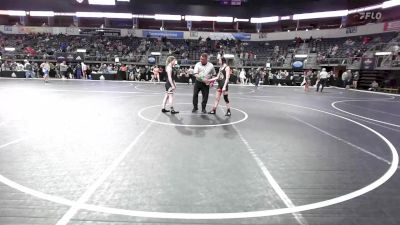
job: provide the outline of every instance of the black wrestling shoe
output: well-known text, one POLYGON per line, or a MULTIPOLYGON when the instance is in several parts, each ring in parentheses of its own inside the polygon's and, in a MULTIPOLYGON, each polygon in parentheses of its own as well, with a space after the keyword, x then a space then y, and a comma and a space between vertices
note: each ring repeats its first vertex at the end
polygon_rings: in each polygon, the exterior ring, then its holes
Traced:
POLYGON ((195 113, 199 110, 197 108, 193 108, 192 111, 192 113, 195 113))
POLYGON ((228 109, 225 115, 226 116, 230 117, 231 116, 231 112, 230 109, 228 109))
POLYGON ((179 112, 180 111, 176 111, 173 109, 171 109, 171 114, 178 114, 179 112))
POLYGON ((162 113, 166 113, 171 111, 170 110, 166 110, 164 107, 161 111, 162 113))
POLYGON ((214 109, 209 112, 207 113, 210 114, 216 114, 216 110, 214 109))

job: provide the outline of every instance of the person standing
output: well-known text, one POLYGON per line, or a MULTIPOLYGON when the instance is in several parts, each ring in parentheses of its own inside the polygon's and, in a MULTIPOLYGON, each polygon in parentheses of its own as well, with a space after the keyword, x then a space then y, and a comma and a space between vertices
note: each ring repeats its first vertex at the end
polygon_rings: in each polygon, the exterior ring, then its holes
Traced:
POLYGON ((353 81, 353 88, 356 89, 357 89, 359 77, 359 73, 357 70, 354 74, 353 81))
POLYGON ((227 108, 227 110, 225 116, 231 116, 231 112, 230 107, 228 96, 228 87, 229 79, 231 74, 231 70, 227 63, 226 59, 223 57, 219 59, 220 68, 217 77, 211 79, 210 81, 216 80, 218 84, 218 85, 215 102, 213 107, 209 114, 216 114, 216 110, 218 106, 221 96, 222 95, 223 95, 227 108))
POLYGON ((167 80, 165 84, 166 92, 163 101, 162 105, 163 107, 161 111, 164 113, 170 112, 171 114, 175 114, 179 113, 179 111, 175 111, 173 105, 173 96, 175 89, 176 91, 176 86, 175 79, 176 81, 176 76, 174 75, 173 68, 176 64, 176 60, 174 56, 169 56, 166 61, 166 66, 167 80), (166 110, 166 106, 168 100, 170 106, 170 110, 166 110))
POLYGON ((215 69, 212 63, 208 62, 208 55, 207 53, 203 53, 200 58, 200 62, 198 62, 195 66, 194 71, 194 75, 196 79, 194 86, 193 97, 193 108, 192 112, 195 113, 194 112, 198 111, 198 95, 201 90, 202 94, 202 113, 207 113, 206 108, 209 92, 209 79, 216 74, 215 69))
POLYGON ((326 84, 326 82, 328 77, 328 73, 326 72, 326 68, 322 68, 322 70, 319 75, 319 83, 318 81, 316 92, 320 91, 319 90, 320 85, 322 85, 321 90, 322 93, 324 87, 326 84))
POLYGON ((86 75, 87 65, 83 62, 81 62, 82 73, 83 79, 87 79, 87 73, 86 75))
POLYGON ((351 70, 349 70, 345 71, 342 75, 342 78, 344 87, 346 90, 350 88, 350 82, 352 77, 351 70))
POLYGON ((60 69, 61 78, 64 79, 67 77, 67 72, 68 66, 67 66, 65 61, 64 61, 59 65, 60 69))
POLYGON ((193 73, 194 75, 194 70, 192 66, 188 69, 187 74, 188 72, 188 84, 194 84, 194 78, 193 73))
POLYGON ((261 68, 258 68, 255 73, 255 87, 258 87, 261 79, 262 75, 263 72, 261 68))
POLYGON ((303 82, 299 85, 302 86, 304 85, 304 90, 305 92, 309 92, 309 87, 311 83, 311 78, 310 80, 311 72, 312 71, 304 71, 303 82))
POLYGON ((241 84, 241 85, 245 85, 246 83, 246 73, 244 69, 242 67, 242 71, 241 69, 239 76, 241 84))
POLYGON ((125 80, 123 79, 129 80, 127 76, 127 71, 128 69, 126 65, 125 64, 121 64, 123 65, 119 68, 120 77, 119 75, 119 80, 125 80))
POLYGON ((153 72, 153 76, 152 78, 153 82, 155 82, 157 78, 157 82, 160 83, 160 70, 158 66, 155 66, 152 72, 153 72))
POLYGON ((47 83, 49 79, 50 65, 48 62, 49 61, 46 61, 40 65, 40 67, 42 70, 43 74, 44 82, 47 83))
POLYGON ((77 63, 76 67, 75 68, 75 75, 76 79, 82 79, 83 73, 82 68, 80 63, 77 63))
POLYGON ((24 60, 25 63, 24 68, 26 72, 25 71, 26 78, 34 78, 34 72, 33 67, 29 62, 28 60, 24 60))

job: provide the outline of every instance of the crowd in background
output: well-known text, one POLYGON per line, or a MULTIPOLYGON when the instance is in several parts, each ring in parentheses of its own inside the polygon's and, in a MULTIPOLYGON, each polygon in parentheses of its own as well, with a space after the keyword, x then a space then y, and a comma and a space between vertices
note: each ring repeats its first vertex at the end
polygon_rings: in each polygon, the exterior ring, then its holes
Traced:
MULTIPOLYGON (((300 37, 287 41, 249 42, 231 39, 212 40, 208 37, 195 40, 186 40, 168 39, 164 37, 155 38, 119 37, 112 37, 95 35, 89 36, 76 36, 41 34, 17 35, 6 35, 0 33, 0 41, 1 71, 28 71, 29 77, 42 77, 41 64, 44 60, 48 62, 51 77, 66 79, 91 79, 91 75, 96 73, 107 74, 114 74, 113 79, 143 81, 154 81, 153 66, 148 64, 148 56, 150 51, 158 51, 166 55, 172 55, 179 59, 181 65, 186 65, 176 70, 177 75, 181 82, 192 82, 189 65, 194 65, 198 60, 200 53, 205 52, 209 54, 211 59, 217 60, 226 54, 233 54, 238 63, 234 68, 231 82, 241 84, 298 85, 304 75, 310 71, 298 72, 291 70, 270 70, 270 66, 282 67, 287 64, 288 58, 290 63, 298 51, 309 49, 309 53, 316 53, 318 63, 323 63, 328 59, 342 56, 359 58, 364 54, 368 47, 385 41, 397 34, 388 34, 335 39, 311 38, 304 40, 300 37), (80 49, 85 49, 83 56, 75 53, 80 49), (6 46, 16 48, 13 52, 6 51, 6 46), (257 60, 261 60, 263 67, 252 63, 257 60), (266 67, 266 64, 273 64, 266 67)), ((400 48, 398 44, 391 47, 392 63, 400 65, 400 48)), ((338 80, 341 76, 343 84, 348 82, 343 79, 347 72, 335 74, 330 71, 328 80, 338 80)), ((310 79, 315 83, 318 79, 318 74, 315 70, 310 73, 310 79)), ((161 65, 160 70, 161 77, 165 75, 161 65)), ((155 64, 163 64, 161 59, 155 64)))

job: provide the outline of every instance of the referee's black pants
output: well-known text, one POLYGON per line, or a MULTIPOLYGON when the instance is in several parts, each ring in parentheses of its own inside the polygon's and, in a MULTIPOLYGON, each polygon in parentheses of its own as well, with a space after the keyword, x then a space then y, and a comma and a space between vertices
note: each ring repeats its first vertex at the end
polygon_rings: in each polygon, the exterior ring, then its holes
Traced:
POLYGON ((317 91, 318 93, 320 85, 322 85, 321 89, 321 93, 322 92, 326 84, 326 80, 328 79, 325 78, 321 78, 318 84, 317 85, 316 93, 317 91))
POLYGON ((209 86, 202 82, 200 82, 196 80, 194 85, 193 98, 193 103, 194 109, 198 109, 198 95, 201 90, 202 96, 202 110, 205 110, 207 104, 209 92, 209 86))

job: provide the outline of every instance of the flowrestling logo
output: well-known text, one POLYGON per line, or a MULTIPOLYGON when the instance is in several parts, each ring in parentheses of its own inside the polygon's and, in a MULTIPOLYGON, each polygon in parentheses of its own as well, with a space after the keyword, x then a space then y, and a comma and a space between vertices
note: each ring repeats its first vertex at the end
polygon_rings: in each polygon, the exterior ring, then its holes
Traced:
POLYGON ((380 20, 382 17, 382 13, 380 12, 360 12, 359 15, 360 16, 359 19, 362 20, 380 20))

